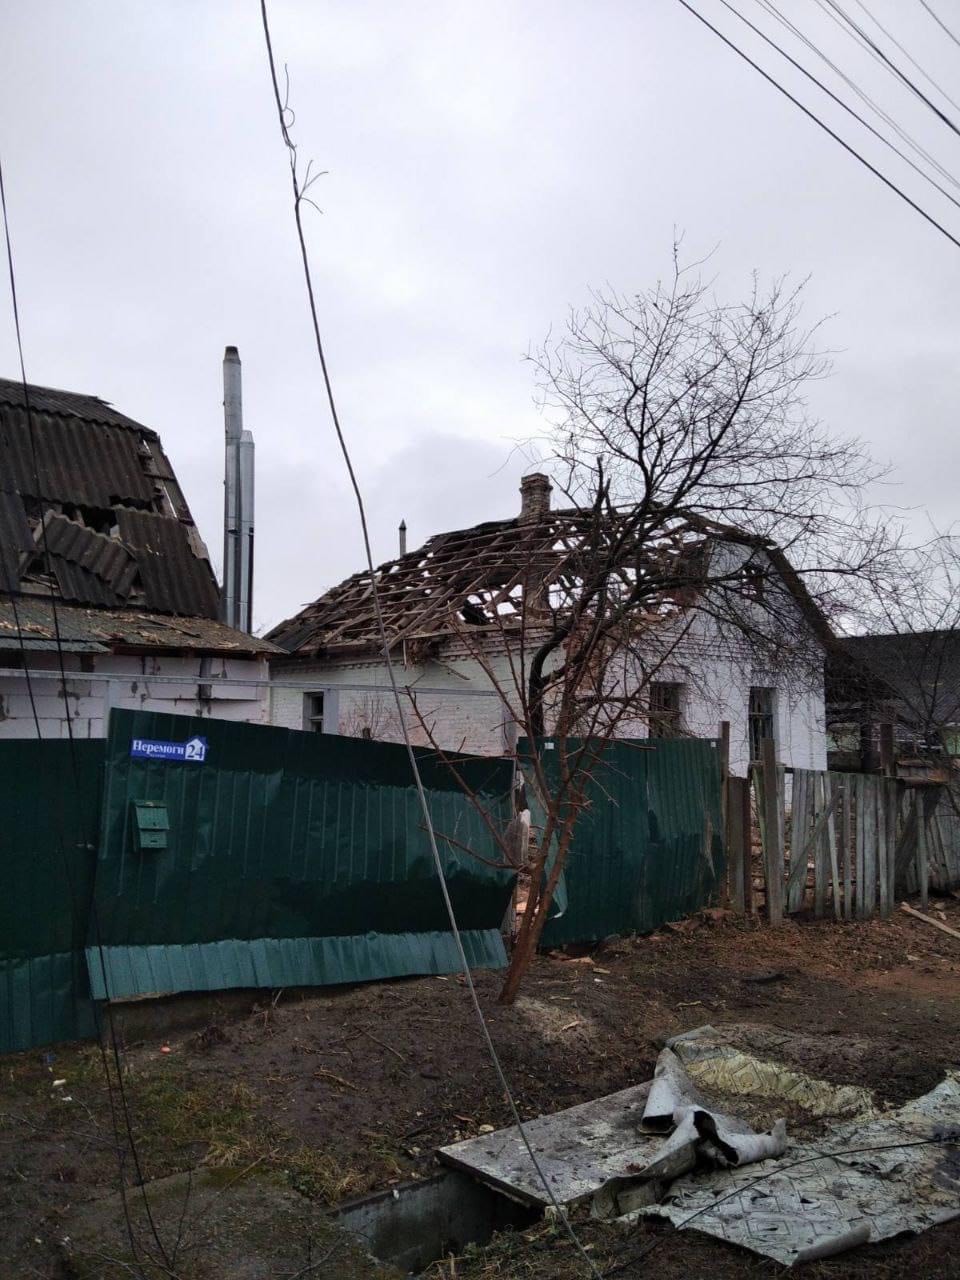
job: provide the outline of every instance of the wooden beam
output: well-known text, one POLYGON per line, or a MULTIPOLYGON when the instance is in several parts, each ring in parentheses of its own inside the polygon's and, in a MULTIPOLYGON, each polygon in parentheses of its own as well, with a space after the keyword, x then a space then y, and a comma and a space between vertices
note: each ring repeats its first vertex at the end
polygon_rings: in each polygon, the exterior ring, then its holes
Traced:
POLYGON ((960 931, 934 919, 911 907, 905 902, 901 902, 901 909, 908 914, 928 924, 953 937, 960 939, 960 931))

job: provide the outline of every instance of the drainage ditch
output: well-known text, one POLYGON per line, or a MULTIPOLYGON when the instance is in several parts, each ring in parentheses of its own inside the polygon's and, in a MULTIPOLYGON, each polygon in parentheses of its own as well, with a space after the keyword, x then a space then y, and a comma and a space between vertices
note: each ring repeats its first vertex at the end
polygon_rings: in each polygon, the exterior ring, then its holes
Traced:
POLYGON ((434 1261, 459 1253, 470 1243, 485 1245, 499 1230, 522 1229, 536 1222, 543 1215, 540 1209, 521 1204, 466 1175, 450 1169, 426 1180, 412 1182, 346 1203, 334 1215, 340 1226, 360 1239, 374 1257, 416 1277, 434 1261))

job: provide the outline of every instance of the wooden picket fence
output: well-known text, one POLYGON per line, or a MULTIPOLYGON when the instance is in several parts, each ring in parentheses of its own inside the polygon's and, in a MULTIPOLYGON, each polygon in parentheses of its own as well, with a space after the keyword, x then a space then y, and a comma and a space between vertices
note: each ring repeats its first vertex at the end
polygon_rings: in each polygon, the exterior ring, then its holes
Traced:
POLYGON ((885 776, 793 769, 778 766, 768 750, 761 764, 751 769, 750 778, 727 778, 726 830, 728 857, 728 900, 733 910, 748 913, 758 910, 761 895, 771 924, 781 924, 785 914, 811 910, 815 916, 847 920, 889 916, 898 898, 918 892, 925 907, 930 888, 946 891, 960 887, 960 817, 945 786, 909 783, 885 776))

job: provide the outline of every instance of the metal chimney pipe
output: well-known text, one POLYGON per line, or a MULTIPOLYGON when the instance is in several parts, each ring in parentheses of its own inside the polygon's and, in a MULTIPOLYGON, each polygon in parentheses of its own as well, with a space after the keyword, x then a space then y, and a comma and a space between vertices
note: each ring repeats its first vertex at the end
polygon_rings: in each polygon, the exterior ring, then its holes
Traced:
POLYGON ((407 528, 405 520, 402 519, 398 528, 399 540, 399 554, 402 556, 406 554, 407 548, 407 528))
POLYGON ((221 608, 222 619, 229 626, 239 628, 240 570, 241 482, 240 447, 243 434, 242 415, 241 361, 236 347, 229 346, 225 350, 223 364, 225 451, 223 584, 221 608))
POLYGON ((240 497, 238 591, 237 612, 239 629, 251 634, 253 629, 254 512, 254 471, 255 449, 252 432, 243 429, 238 449, 240 478, 240 497))

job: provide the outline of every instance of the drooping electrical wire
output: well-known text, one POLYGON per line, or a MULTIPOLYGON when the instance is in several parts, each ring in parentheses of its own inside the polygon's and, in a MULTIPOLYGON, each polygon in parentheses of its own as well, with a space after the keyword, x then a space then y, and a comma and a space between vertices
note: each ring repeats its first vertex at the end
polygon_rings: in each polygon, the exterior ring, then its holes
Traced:
POLYGON ((720 0, 723 5, 800 72, 893 152, 956 207, 960 210, 960 201, 950 193, 856 111, 851 107, 736 8, 729 0, 720 0))
POLYGON ((910 53, 907 49, 867 6, 863 0, 855 0, 858 6, 895 47, 900 51, 927 82, 943 96, 955 109, 960 110, 960 105, 925 69, 910 53))
POLYGON ((601 1280, 600 1273, 584 1249, 552 1187, 530 1142, 481 1007, 447 883, 434 826, 419 767, 410 737, 385 625, 363 497, 337 407, 321 334, 312 276, 301 213, 306 185, 302 190, 297 168, 297 150, 290 136, 291 112, 280 92, 269 25, 266 0, 261 0, 261 16, 274 98, 283 142, 287 150, 290 166, 296 228, 313 333, 331 420, 357 508, 376 621, 392 696, 395 705, 442 898, 470 999, 499 1084, 507 1100, 512 1119, 530 1160, 564 1229, 594 1280, 601 1280))
MULTIPOLYGON (((2 164, 0 159, 0 210, 3 222, 8 276, 31 463, 38 499, 42 497, 39 465, 29 385, 26 374, 13 251, 2 164)), ((108 1032, 116 1076, 116 1088, 124 1125, 126 1142, 132 1157, 148 1223, 164 1265, 170 1262, 159 1234, 145 1188, 145 1181, 133 1130, 112 1010, 108 999, 105 1003, 108 1032)), ((83 846, 87 844, 88 825, 85 810, 72 715, 70 711, 64 650, 55 596, 49 596, 73 779, 83 846)), ((114 1090, 101 1029, 98 1005, 94 1002, 97 1035, 108 1093, 116 1147, 121 1199, 128 1237, 134 1262, 139 1265, 138 1252, 127 1200, 119 1126, 115 1109, 114 1090)), ((30 675, 28 654, 16 599, 20 586, 10 593, 20 649, 38 741, 43 739, 30 675)), ((91 901, 91 916, 95 944, 103 974, 104 988, 107 992, 106 968, 96 903, 91 901)), ((59 845, 75 920, 79 917, 78 902, 61 831, 59 845)), ((45 520, 41 501, 39 526, 46 573, 50 577, 51 563, 45 520)))
POLYGON ((821 8, 828 7, 846 24, 859 40, 883 62, 897 78, 953 132, 960 137, 960 127, 927 96, 914 82, 880 47, 866 31, 834 0, 816 0, 821 8))
POLYGON ((954 43, 960 46, 960 39, 941 19, 926 0, 920 0, 921 5, 954 43))
MULTIPOLYGON (((845 85, 871 110, 916 154, 926 161, 946 181, 960 188, 960 180, 956 177, 843 69, 835 62, 770 0, 756 0, 762 9, 772 16, 832 70, 845 85)), ((845 34, 851 34, 844 28, 845 34)))
POLYGON ((687 0, 677 0, 681 5, 790 101, 849 153, 956 247, 960 249, 960 240, 863 156, 756 62, 733 41, 725 35, 707 19, 687 0))

